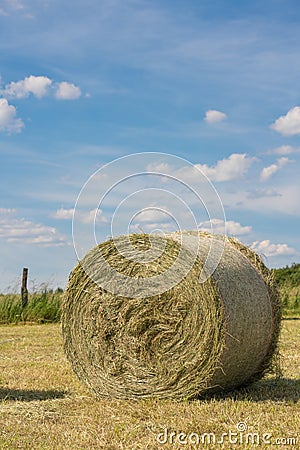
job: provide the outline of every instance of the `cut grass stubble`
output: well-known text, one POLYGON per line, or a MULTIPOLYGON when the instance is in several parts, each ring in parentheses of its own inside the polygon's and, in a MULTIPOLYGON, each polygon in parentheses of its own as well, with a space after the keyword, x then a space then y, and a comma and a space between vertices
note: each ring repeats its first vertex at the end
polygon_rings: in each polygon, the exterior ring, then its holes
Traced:
MULTIPOLYGON (((261 436, 265 433, 270 433, 275 438, 298 438, 297 445, 279 448, 298 448, 300 423, 300 349, 299 345, 300 321, 288 321, 283 322, 280 343, 280 350, 282 357, 283 378, 277 379, 270 377, 259 381, 246 388, 223 395, 215 396, 201 400, 183 401, 147 399, 137 401, 109 399, 95 400, 78 380, 65 358, 62 343, 60 326, 57 324, 5 326, 0 326, 0 449, 21 450, 100 450, 149 450, 185 448, 200 448, 197 446, 159 445, 156 437, 167 428, 169 433, 214 433, 218 436, 231 430, 237 432, 236 425, 240 422, 245 422, 248 427, 247 432, 257 433, 261 436)), ((213 447, 229 450, 229 442, 213 447)), ((254 447, 234 444, 235 449, 249 449, 254 447)), ((200 446, 205 450, 213 448, 207 442, 200 446)), ((269 449, 274 447, 262 444, 258 448, 269 449)))

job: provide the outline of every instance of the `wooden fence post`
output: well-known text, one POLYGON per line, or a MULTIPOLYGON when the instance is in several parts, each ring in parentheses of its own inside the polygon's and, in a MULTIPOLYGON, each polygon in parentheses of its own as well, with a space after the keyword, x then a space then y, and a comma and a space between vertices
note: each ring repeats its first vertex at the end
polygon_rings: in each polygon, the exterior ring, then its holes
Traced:
POLYGON ((27 306, 28 302, 28 297, 27 282, 28 272, 28 268, 23 268, 22 283, 21 291, 21 295, 22 309, 23 309, 27 306))

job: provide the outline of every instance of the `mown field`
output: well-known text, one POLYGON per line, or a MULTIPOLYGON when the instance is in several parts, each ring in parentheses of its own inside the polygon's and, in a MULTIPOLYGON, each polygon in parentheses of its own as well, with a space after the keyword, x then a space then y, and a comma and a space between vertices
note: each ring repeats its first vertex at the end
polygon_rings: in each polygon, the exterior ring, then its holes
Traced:
POLYGON ((284 313, 280 342, 282 376, 271 375, 247 388, 214 397, 189 401, 161 401, 157 400, 125 401, 106 399, 96 400, 77 379, 63 353, 60 323, 62 290, 54 291, 44 288, 29 295, 28 306, 22 310, 19 294, 0 295, 0 449, 74 450, 107 449, 143 450, 170 449, 207 449, 300 448, 300 344, 299 269, 298 265, 277 273, 284 313))
POLYGON ((186 402, 149 400, 139 401, 97 400, 79 383, 64 356, 59 324, 27 325, 1 325, 0 333, 0 449, 59 449, 63 450, 116 449, 163 449, 192 448, 205 449, 300 448, 300 348, 299 344, 300 320, 284 320, 280 343, 283 375, 281 379, 270 377, 255 383, 250 387, 222 396, 186 402), (229 443, 229 436, 222 438, 222 433, 231 433, 230 441, 243 443, 229 443), (247 428, 246 432, 237 432, 242 427, 247 428), (198 436, 201 445, 194 445, 198 436))

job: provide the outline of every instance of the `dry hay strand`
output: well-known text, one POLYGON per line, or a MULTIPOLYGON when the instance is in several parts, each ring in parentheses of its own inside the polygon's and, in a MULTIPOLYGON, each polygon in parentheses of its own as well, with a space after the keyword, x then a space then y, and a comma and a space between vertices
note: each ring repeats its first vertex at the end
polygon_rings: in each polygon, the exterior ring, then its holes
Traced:
POLYGON ((99 397, 112 397, 122 399, 155 397, 182 399, 195 397, 208 392, 235 388, 252 382, 263 376, 270 368, 276 352, 281 316, 279 297, 271 275, 259 256, 236 240, 206 233, 183 232, 188 240, 182 250, 181 233, 172 233, 165 237, 153 236, 138 234, 106 241, 90 251, 71 273, 63 301, 62 328, 65 352, 77 376, 99 397), (98 257, 99 253, 115 270, 134 279, 149 279, 173 266, 181 250, 185 261, 191 260, 191 248, 198 245, 198 256, 193 261, 191 268, 181 281, 162 293, 149 296, 141 289, 141 295, 122 296, 110 293, 93 281, 106 270, 98 257), (218 267, 207 281, 200 283, 199 278, 206 257, 213 241, 218 245, 224 245, 224 251, 218 267), (163 240, 164 250, 161 255, 149 262, 134 261, 120 253, 120 248, 125 249, 129 246, 138 250, 140 254, 147 251, 152 244, 160 246, 163 240), (87 266, 93 273, 93 280, 86 271, 87 266))

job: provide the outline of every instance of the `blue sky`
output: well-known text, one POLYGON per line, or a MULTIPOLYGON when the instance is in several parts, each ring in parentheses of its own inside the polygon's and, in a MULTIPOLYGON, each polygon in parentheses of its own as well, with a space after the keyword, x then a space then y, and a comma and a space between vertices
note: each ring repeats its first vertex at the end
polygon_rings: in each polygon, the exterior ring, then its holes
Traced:
MULTIPOLYGON (((1 160, 0 249, 0 292, 17 283, 23 266, 29 266, 31 284, 47 283, 65 286, 68 275, 77 261, 72 242, 72 215, 78 194, 88 178, 105 164, 129 154, 155 152, 178 156, 192 164, 182 162, 186 180, 193 179, 193 164, 211 179, 223 202, 227 221, 227 233, 236 236, 264 256, 269 268, 300 261, 299 218, 300 170, 300 6, 298 0, 272 0, 245 2, 230 0, 145 1, 141 0, 75 0, 71 2, 24 0, 0 0, 0 156, 1 160)), ((98 240, 107 237, 114 204, 112 198, 99 220, 98 240)), ((162 164, 167 173, 183 173, 172 165, 172 157, 157 155, 157 166, 162 164)), ((146 197, 136 203, 142 208, 159 207, 159 203, 146 197)), ((223 229, 222 217, 212 217, 216 232, 223 229)), ((88 219, 79 214, 77 219, 87 225, 88 219)), ((203 228, 208 227, 206 218, 199 218, 203 228)), ((86 217, 99 206, 91 204, 86 217)), ((139 220, 147 230, 145 217, 139 220)), ((154 211, 149 217, 155 224, 154 211)), ((145 154, 145 171, 149 164, 145 154)), ((127 217, 123 214, 119 223, 127 217)))

